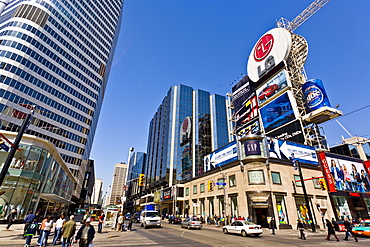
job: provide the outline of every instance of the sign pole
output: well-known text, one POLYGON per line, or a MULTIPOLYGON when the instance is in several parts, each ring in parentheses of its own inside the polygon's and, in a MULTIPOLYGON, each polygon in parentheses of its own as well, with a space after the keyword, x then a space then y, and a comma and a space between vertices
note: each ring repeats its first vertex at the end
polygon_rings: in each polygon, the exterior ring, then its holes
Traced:
POLYGON ((14 142, 14 146, 11 146, 11 149, 8 155, 0 174, 0 186, 1 186, 4 180, 10 166, 12 160, 19 146, 19 144, 26 129, 27 128, 32 115, 33 111, 31 113, 27 114, 18 133, 16 138, 14 142))

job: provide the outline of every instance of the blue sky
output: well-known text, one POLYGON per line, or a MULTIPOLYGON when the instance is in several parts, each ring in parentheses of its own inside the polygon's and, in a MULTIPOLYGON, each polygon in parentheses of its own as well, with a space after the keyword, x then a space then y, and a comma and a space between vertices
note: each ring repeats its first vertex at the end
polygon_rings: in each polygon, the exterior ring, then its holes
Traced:
MULTIPOLYGON (((282 17, 292 20, 314 0, 146 0, 145 0, 125 0, 122 24, 113 64, 95 138, 91 159, 95 160, 96 178, 103 178, 105 191, 112 182, 114 164, 127 161, 129 148, 134 147, 136 151, 146 152, 147 139, 149 122, 171 86, 181 84, 223 95, 232 90, 230 84, 242 74, 246 74, 246 63, 252 48, 259 38, 268 30, 276 27, 276 20, 282 17)), ((332 106, 338 105, 345 116, 338 118, 341 124, 353 135, 370 138, 370 127, 369 123, 370 101, 369 65, 370 61, 370 16, 367 12, 370 8, 370 1, 362 0, 332 0, 294 32, 307 38, 309 53, 305 68, 309 79, 318 78, 323 81, 332 106), (348 113, 366 107, 354 113, 348 113)), ((324 128, 330 147, 339 144, 343 135, 346 139, 350 136, 334 121, 320 125, 324 128)))

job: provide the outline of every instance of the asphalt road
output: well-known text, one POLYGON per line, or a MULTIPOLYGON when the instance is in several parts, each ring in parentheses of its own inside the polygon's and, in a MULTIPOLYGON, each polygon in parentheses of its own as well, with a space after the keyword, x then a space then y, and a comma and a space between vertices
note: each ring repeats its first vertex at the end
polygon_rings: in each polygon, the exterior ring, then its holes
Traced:
MULTIPOLYGON (((248 236, 243 238, 241 235, 227 234, 223 234, 222 229, 214 226, 206 226, 201 230, 191 230, 182 228, 178 225, 171 225, 164 221, 161 228, 151 228, 145 229, 134 223, 132 232, 117 232, 109 228, 104 228, 102 234, 96 234, 94 241, 94 247, 141 246, 161 246, 182 247, 189 246, 193 247, 214 246, 251 246, 256 247, 304 246, 370 246, 370 238, 360 238, 357 244, 351 237, 349 241, 343 241, 344 233, 338 232, 339 242, 333 240, 329 241, 325 240, 326 234, 323 230, 316 233, 308 233, 307 240, 298 239, 298 230, 279 230, 276 235, 271 235, 268 229, 264 229, 264 233, 258 237, 248 236)), ((13 231, 4 231, 0 228, 0 247, 13 246, 24 246, 24 241, 20 235, 23 225, 12 225, 13 231)), ((36 246, 36 239, 32 239, 32 246, 36 246)), ((49 245, 53 237, 49 236, 49 245)), ((93 222, 95 229, 98 227, 93 222)), ((77 247, 78 243, 73 246, 77 247)))

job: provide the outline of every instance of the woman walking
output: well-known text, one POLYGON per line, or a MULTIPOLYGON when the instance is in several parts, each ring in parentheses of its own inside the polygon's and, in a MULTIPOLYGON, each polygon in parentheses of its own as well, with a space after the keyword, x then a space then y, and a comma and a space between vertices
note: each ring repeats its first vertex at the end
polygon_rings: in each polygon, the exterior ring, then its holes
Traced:
POLYGON ((304 232, 305 228, 304 230, 304 225, 300 219, 298 219, 297 222, 298 222, 297 225, 297 229, 301 230, 300 231, 300 239, 302 239, 306 240, 306 234, 304 232))
POLYGON ((327 219, 326 220, 326 225, 328 230, 328 234, 326 240, 330 240, 330 235, 334 235, 334 236, 338 242, 339 240, 336 234, 333 226, 331 222, 327 219))

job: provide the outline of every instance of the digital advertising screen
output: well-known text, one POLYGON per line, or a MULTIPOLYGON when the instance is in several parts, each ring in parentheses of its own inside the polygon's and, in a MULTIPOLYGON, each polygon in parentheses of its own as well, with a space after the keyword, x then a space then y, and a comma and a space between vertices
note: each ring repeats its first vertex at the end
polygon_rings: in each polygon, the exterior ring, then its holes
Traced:
POLYGON ((250 99, 255 94, 255 90, 254 88, 249 81, 247 76, 246 76, 240 80, 232 89, 233 100, 232 101, 234 107, 234 111, 237 113, 242 109, 246 101, 250 99))
POLYGON ((259 120, 257 119, 253 121, 252 121, 236 130, 236 135, 244 137, 243 136, 249 135, 256 134, 256 135, 261 133, 261 129, 260 127, 259 120))
POLYGON ((259 109, 263 126, 266 133, 276 129, 283 125, 296 119, 295 113, 290 100, 288 93, 284 93, 284 94, 280 96, 263 107, 259 109))
POLYGON ((260 107, 261 107, 276 97, 281 92, 289 86, 290 86, 290 82, 289 82, 287 73, 284 69, 275 75, 270 79, 262 86, 256 90, 256 94, 258 99, 258 103, 260 107))
POLYGON ((252 97, 251 99, 246 101, 240 111, 235 114, 235 119, 236 127, 238 127, 246 124, 251 120, 257 117, 258 115, 258 108, 257 97, 252 97))
POLYGON ((286 140, 300 143, 304 143, 305 141, 303 130, 300 120, 298 120, 298 119, 294 121, 285 125, 284 126, 277 129, 266 134, 268 136, 270 136, 274 138, 282 140, 286 140))

